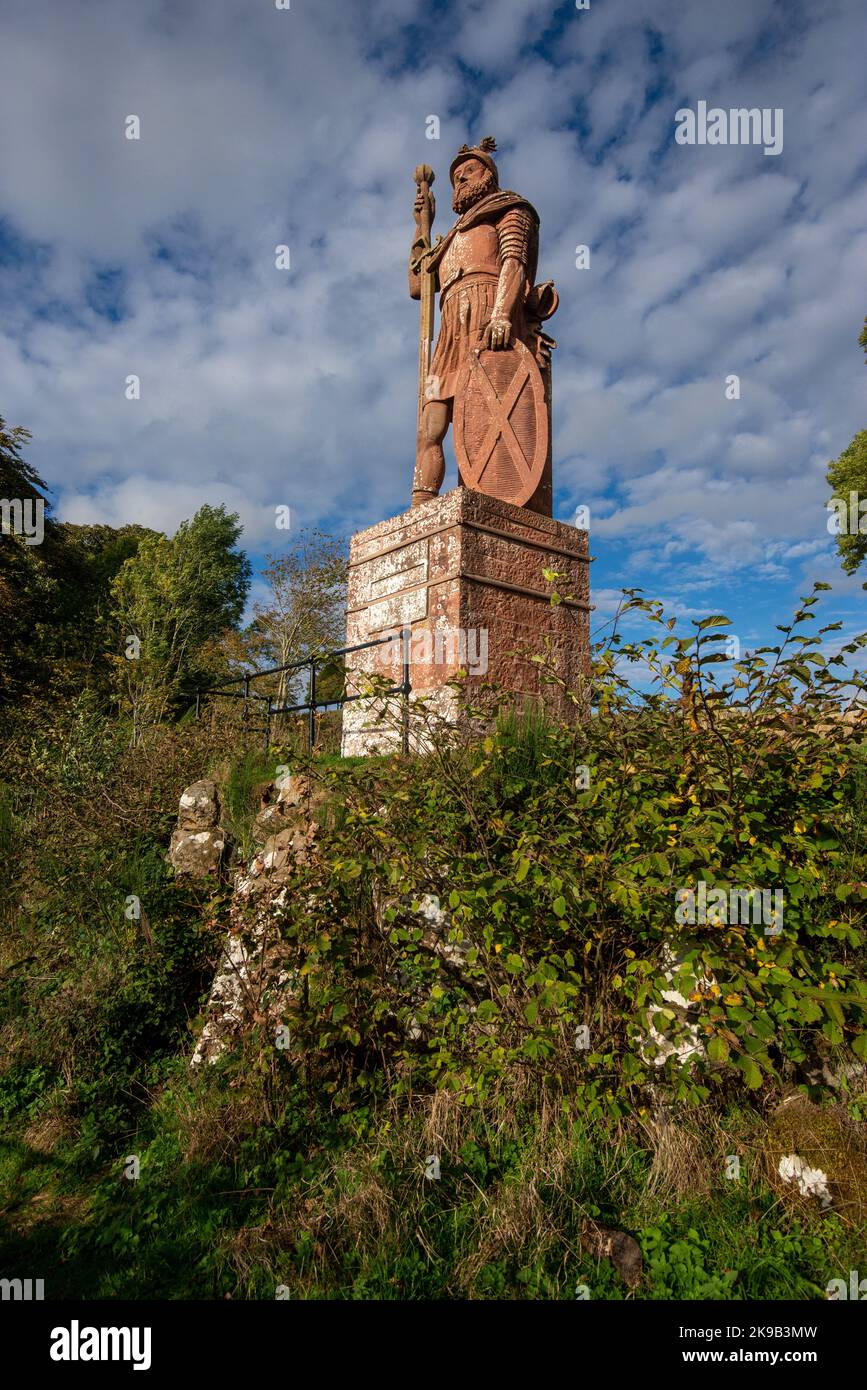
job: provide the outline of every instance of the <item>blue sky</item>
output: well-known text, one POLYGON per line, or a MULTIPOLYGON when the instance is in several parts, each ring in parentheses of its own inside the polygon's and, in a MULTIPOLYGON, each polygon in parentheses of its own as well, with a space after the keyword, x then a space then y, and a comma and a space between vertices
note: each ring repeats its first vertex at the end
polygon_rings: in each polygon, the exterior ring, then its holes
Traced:
POLYGON ((599 0, 580 12, 570 0, 292 0, 288 11, 267 0, 4 0, 0 80, 0 414, 34 432, 29 457, 52 486, 58 516, 72 521, 139 522, 171 532, 205 500, 239 511, 254 559, 287 542, 274 527, 275 506, 289 505, 297 522, 347 534, 402 510, 408 502, 414 444, 417 307, 405 294, 415 164, 435 167, 439 232, 450 226, 448 166, 459 145, 495 135, 502 183, 530 197, 543 218, 539 278, 557 282, 562 306, 548 327, 559 343, 554 362, 554 513, 565 521, 589 504, 597 622, 610 614, 619 587, 640 585, 685 621, 725 610, 744 647, 768 640, 815 578, 834 584, 821 610, 852 633, 865 627, 864 577, 842 575, 827 528, 825 467, 867 423, 865 368, 857 340, 867 309, 867 152, 863 55, 867 47, 867 7, 859 0, 599 0), (675 143, 675 111, 704 99, 710 106, 784 109, 784 149, 777 157, 756 146, 685 146, 675 143), (141 377, 141 400, 124 398, 128 375, 141 377), (276 269, 274 248, 289 245, 291 270, 276 269), (726 400, 725 378, 740 376, 741 400, 726 400), (590 246, 590 269, 576 269, 575 246, 590 246), (141 140, 124 137, 129 114, 141 119, 141 140), (425 139, 428 116, 439 116, 440 140, 425 139))

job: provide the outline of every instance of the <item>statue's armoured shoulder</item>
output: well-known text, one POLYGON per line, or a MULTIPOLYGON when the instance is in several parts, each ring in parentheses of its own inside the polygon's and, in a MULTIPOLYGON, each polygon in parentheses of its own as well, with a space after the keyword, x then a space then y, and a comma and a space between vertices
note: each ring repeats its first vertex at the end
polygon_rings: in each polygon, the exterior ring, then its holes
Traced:
POLYGON ((518 205, 510 208, 497 219, 496 228, 500 254, 502 258, 510 257, 519 260, 525 267, 528 263, 534 229, 534 225, 528 206, 518 205))
POLYGON ((539 218, 535 209, 528 200, 511 190, 499 190, 480 201, 467 217, 496 221, 511 209, 523 209, 535 225, 539 225, 539 218))

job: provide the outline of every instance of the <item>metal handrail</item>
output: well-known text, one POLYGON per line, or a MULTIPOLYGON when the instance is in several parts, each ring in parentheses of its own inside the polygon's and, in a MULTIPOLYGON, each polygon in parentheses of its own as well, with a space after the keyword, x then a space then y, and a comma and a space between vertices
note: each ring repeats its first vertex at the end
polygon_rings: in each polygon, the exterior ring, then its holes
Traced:
MULTIPOLYGON (((396 641, 400 641, 402 650, 402 682, 381 693, 383 697, 399 694, 407 699, 411 691, 409 652, 410 628, 404 626, 400 632, 359 644, 351 645, 264 670, 233 677, 218 686, 197 687, 195 691, 196 703, 195 719, 199 720, 203 695, 225 698, 243 699, 245 705, 244 716, 246 720, 246 704, 250 699, 268 702, 265 711, 265 752, 270 747, 271 719, 278 714, 308 713, 308 747, 312 753, 316 735, 315 719, 317 710, 343 707, 347 703, 370 697, 363 695, 346 695, 334 700, 316 700, 316 667, 336 658, 396 641), (271 697, 250 690, 250 682, 285 672, 306 669, 310 670, 307 700, 293 705, 275 705, 271 697), (243 690, 235 692, 223 687, 243 683, 243 690)), ((408 720, 405 709, 403 722, 402 739, 403 752, 408 753, 408 720)))

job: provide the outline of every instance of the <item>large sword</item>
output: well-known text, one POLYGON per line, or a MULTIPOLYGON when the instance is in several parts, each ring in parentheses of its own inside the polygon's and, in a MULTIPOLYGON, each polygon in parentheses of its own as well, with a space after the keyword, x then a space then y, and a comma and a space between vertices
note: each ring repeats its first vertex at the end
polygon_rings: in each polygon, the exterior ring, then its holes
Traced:
POLYGON ((430 367, 434 327, 434 274, 426 269, 426 253, 431 248, 431 233, 435 210, 435 206, 431 188, 435 178, 433 169, 426 165, 418 165, 414 173, 414 180, 424 199, 418 230, 424 249, 421 260, 420 271, 421 304, 420 311, 418 398, 418 422, 420 427, 426 396, 426 391, 430 367))

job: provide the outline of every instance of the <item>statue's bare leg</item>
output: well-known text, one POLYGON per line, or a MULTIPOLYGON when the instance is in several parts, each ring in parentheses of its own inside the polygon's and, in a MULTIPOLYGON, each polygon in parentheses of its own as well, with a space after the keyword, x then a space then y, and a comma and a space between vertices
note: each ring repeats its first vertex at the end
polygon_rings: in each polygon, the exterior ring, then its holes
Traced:
POLYGON ((445 464, 442 443, 451 421, 452 411, 452 401, 428 401, 424 408, 417 444, 417 455, 413 483, 412 506, 420 505, 439 493, 445 473, 445 464))

